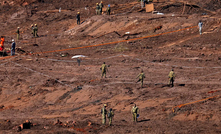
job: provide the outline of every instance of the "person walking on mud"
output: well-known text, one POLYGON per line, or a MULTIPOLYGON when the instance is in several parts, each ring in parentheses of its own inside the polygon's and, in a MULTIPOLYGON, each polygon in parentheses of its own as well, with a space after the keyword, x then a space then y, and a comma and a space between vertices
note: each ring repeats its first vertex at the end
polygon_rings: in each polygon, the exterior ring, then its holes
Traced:
POLYGON ((133 123, 134 121, 136 124, 137 120, 137 116, 139 112, 139 109, 136 105, 135 103, 131 110, 132 115, 133 119, 133 123))
POLYGON ((146 4, 147 4, 147 0, 143 0, 143 3, 144 9, 146 4))
POLYGON ((11 56, 14 56, 15 54, 15 48, 16 44, 13 38, 12 41, 11 52, 11 56))
POLYGON ((98 3, 96 3, 96 15, 99 15, 100 13, 100 7, 98 3))
POLYGON ((34 25, 32 23, 31 27, 31 31, 33 31, 31 33, 33 38, 34 36, 34 25))
POLYGON ((78 58, 77 59, 78 66, 80 66, 81 60, 82 59, 78 58))
POLYGON ((101 1, 99 5, 100 9, 100 15, 102 15, 103 2, 101 1))
POLYGON ((16 30, 17 36, 17 40, 19 40, 20 34, 20 30, 19 32, 20 27, 17 27, 17 32, 16 30))
POLYGON ((106 109, 107 105, 105 103, 104 106, 101 110, 102 118, 102 124, 105 125, 106 124, 106 120, 107 110, 106 109))
POLYGON ((76 17, 77 21, 77 24, 80 25, 80 12, 78 12, 76 17))
POLYGON ((203 24, 201 20, 200 20, 198 24, 199 30, 200 35, 202 35, 202 28, 203 24))
POLYGON ((109 14, 110 16, 111 9, 110 8, 110 4, 109 4, 106 10, 108 16, 109 14))
POLYGON ((33 29, 34 29, 34 37, 39 37, 37 33, 38 33, 38 28, 36 23, 33 29))
POLYGON ((107 115, 109 120, 109 126, 113 125, 112 124, 112 120, 114 116, 114 114, 112 108, 110 108, 110 110, 107 115))
POLYGON ((105 62, 104 62, 101 67, 100 70, 102 70, 102 76, 101 74, 102 79, 104 75, 106 79, 106 73, 108 70, 106 65, 105 62))
POLYGON ((174 86, 174 82, 175 76, 174 70, 172 69, 169 74, 168 77, 169 77, 169 81, 168 86, 172 85, 172 88, 174 86))
POLYGON ((139 76, 139 79, 136 83, 140 81, 141 81, 141 89, 143 86, 143 81, 145 77, 145 74, 144 74, 142 69, 140 73, 136 78, 136 80, 139 76))

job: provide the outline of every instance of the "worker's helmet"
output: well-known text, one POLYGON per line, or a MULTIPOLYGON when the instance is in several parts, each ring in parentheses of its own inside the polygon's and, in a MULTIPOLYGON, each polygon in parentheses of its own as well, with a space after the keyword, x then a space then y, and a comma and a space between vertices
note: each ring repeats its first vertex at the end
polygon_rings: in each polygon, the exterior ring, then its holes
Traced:
POLYGON ((102 63, 105 64, 105 62, 102 63))
POLYGON ((106 105, 108 104, 104 104, 104 107, 108 106, 106 105))
POLYGON ((12 39, 12 42, 14 42, 14 39, 12 39))
POLYGON ((103 3, 102 0, 101 3, 103 3))
POLYGON ((33 25, 32 23, 31 27, 35 26, 33 25))
POLYGON ((37 26, 37 24, 34 25, 37 26))
POLYGON ((95 4, 98 5, 98 3, 95 4))
POLYGON ((76 13, 79 14, 80 14, 80 12, 76 13))
POLYGON ((110 7, 110 4, 107 6, 110 7))
POLYGON ((19 29, 21 27, 16 27, 19 29))

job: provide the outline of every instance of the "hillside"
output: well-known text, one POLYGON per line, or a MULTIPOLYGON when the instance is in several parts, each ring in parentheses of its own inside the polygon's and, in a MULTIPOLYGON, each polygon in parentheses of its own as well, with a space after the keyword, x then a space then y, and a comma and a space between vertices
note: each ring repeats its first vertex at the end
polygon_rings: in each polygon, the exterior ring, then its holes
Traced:
POLYGON ((5 50, 9 50, 11 46, 11 39, 15 39, 17 47, 15 57, 8 56, 0 57, 0 81, 0 133, 56 134, 89 133, 95 134, 99 133, 103 134, 128 133, 134 134, 147 133, 155 134, 196 133, 221 133, 220 119, 221 115, 220 108, 220 68, 221 63, 220 30, 221 23, 220 6, 220 1, 210 0, 206 1, 196 0, 183 2, 179 1, 153 1, 156 10, 164 15, 148 13, 140 9, 140 2, 129 0, 118 0, 104 1, 104 10, 110 3, 112 8, 112 15, 95 15, 95 4, 100 1, 88 0, 67 0, 63 1, 59 0, 51 1, 22 0, 18 1, 1 1, 0 12, 0 21, 1 25, 0 36, 5 35, 5 50), (112 126, 102 126, 100 110, 107 103, 107 109, 113 108, 115 115, 112 126), (136 125, 132 121, 131 109, 136 103, 140 110, 140 116, 136 125), (35 125, 29 129, 25 129, 18 133, 15 128, 26 120, 30 120, 35 125), (172 67, 176 75, 174 88, 168 86, 168 75, 172 67), (136 78, 142 69, 145 74, 144 87, 140 89, 140 83, 136 83, 136 78), (104 61, 108 66, 107 78, 101 78, 101 72, 100 67, 104 61), (31 34, 31 24, 38 24, 38 38, 33 38, 31 34), (76 60, 71 57, 76 55, 83 55, 88 57, 83 58, 79 67, 76 60), (198 26, 199 19, 203 21, 203 34, 199 35, 198 26), (76 24, 76 12, 81 13, 81 25, 76 24), (19 26, 21 31, 21 39, 17 41, 15 33, 19 26), (63 124, 55 124, 58 118, 63 124), (58 11, 61 6, 61 12, 58 11))

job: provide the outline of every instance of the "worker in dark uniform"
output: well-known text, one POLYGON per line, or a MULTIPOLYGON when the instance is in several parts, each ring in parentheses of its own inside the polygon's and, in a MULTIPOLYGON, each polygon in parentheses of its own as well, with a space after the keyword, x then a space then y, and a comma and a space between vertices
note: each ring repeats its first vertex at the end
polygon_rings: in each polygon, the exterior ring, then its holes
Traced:
POLYGON ((146 4, 147 4, 147 0, 143 0, 143 3, 144 9, 146 4))
POLYGON ((100 15, 102 15, 103 2, 101 1, 99 5, 100 9, 100 15))
POLYGON ((78 12, 76 17, 77 21, 77 24, 80 25, 80 12, 78 12))
POLYGON ((110 4, 109 4, 106 10, 108 16, 109 14, 110 16, 111 9, 110 8, 110 4))

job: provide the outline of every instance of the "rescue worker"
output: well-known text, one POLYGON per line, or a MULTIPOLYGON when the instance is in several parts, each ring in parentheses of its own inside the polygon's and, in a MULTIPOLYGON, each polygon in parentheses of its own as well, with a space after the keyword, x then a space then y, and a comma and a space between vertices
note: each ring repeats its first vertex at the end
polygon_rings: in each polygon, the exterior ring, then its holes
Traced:
POLYGON ((100 15, 102 15, 103 2, 101 1, 99 5, 100 9, 100 15))
POLYGON ((203 24, 201 20, 200 20, 198 24, 199 30, 200 35, 202 35, 202 28, 203 24))
POLYGON ((5 41, 4 36, 1 36, 0 49, 0 51, 3 51, 4 49, 4 43, 5 41))
POLYGON ((174 83, 175 75, 174 70, 172 69, 169 74, 168 76, 169 78, 169 84, 168 82, 169 87, 171 84, 173 88, 174 85, 174 83))
POLYGON ((110 16, 111 9, 110 8, 110 4, 109 4, 106 10, 108 16, 109 14, 110 16))
POLYGON ((35 23, 34 30, 34 37, 39 37, 37 33, 38 31, 37 23, 36 25, 35 23))
POLYGON ((104 62, 101 67, 100 70, 102 70, 102 79, 104 75, 106 79, 106 73, 108 70, 106 65, 105 62, 104 62))
POLYGON ((78 12, 76 17, 77 21, 77 24, 80 25, 80 12, 78 12))
POLYGON ((11 56, 14 56, 15 54, 15 48, 16 44, 13 38, 12 41, 11 52, 11 56))
POLYGON ((141 70, 141 73, 136 77, 138 78, 139 76, 139 79, 136 83, 140 81, 141 81, 141 89, 143 86, 143 81, 145 77, 144 72, 143 74, 143 70, 141 70))
POLYGON ((137 122, 137 114, 139 113, 139 109, 136 105, 135 103, 134 105, 131 110, 131 111, 133 118, 133 122, 137 122))
POLYGON ((109 122, 109 126, 111 126, 113 117, 114 117, 114 114, 111 107, 110 110, 107 115, 108 115, 109 122))
POLYGON ((106 109, 107 105, 105 103, 104 106, 101 110, 102 118, 102 124, 105 125, 106 124, 106 120, 107 110, 106 109))
POLYGON ((34 37, 34 25, 32 23, 31 28, 32 31, 31 33, 34 37))
POLYGON ((96 15, 97 15, 101 14, 99 13, 100 11, 100 7, 98 3, 96 3, 96 15))
POLYGON ((17 40, 19 40, 20 33, 19 29, 21 28, 17 27, 17 32, 16 30, 17 36, 17 40))
POLYGON ((143 5, 145 9, 145 4, 147 4, 147 0, 143 0, 143 5))
POLYGON ((81 59, 79 58, 77 58, 78 67, 79 66, 80 66, 81 59))

